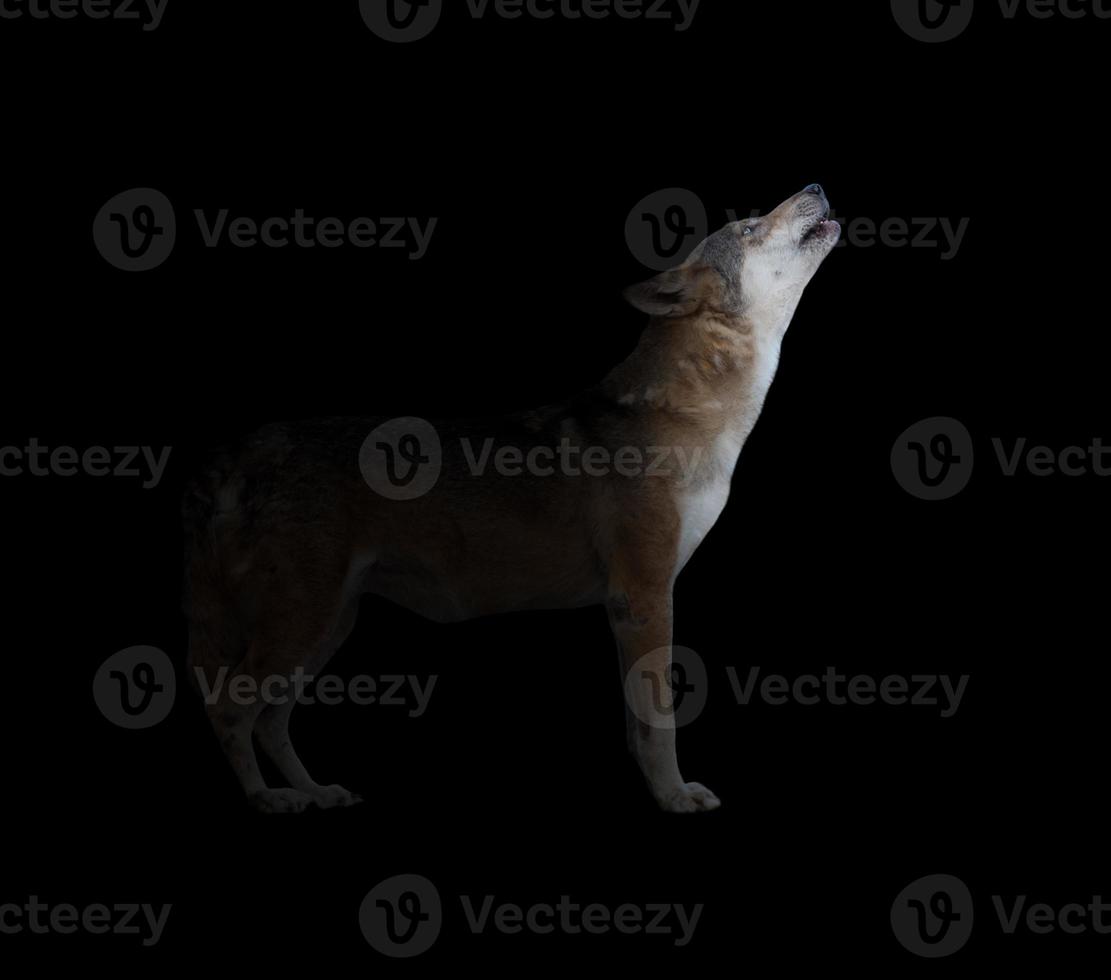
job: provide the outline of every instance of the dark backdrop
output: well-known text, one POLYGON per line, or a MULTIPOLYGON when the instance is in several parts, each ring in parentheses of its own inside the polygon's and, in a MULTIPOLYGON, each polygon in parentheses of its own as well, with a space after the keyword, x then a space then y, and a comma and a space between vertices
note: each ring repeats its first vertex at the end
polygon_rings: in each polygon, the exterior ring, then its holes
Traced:
POLYGON ((114 21, 0 20, 5 107, 4 378, 0 446, 173 446, 163 481, 25 475, 0 479, 6 591, 4 754, 7 838, 0 901, 174 903, 163 941, 148 950, 129 937, 0 935, 0 956, 117 963, 132 969, 317 966, 331 968, 568 965, 614 955, 625 970, 871 967, 908 973, 933 967, 897 943, 888 918, 897 892, 925 874, 955 874, 975 895, 977 928, 951 963, 1061 961, 1099 951, 1107 937, 1000 933, 990 896, 1023 894, 1058 906, 1110 890, 1106 859, 1105 485, 1098 475, 1003 476, 990 440, 1064 448, 1108 437, 1102 303, 1106 203, 1095 58, 1111 36, 1105 20, 1005 18, 985 2, 961 38, 927 45, 898 29, 887 4, 704 3, 685 33, 658 22, 472 19, 453 3, 430 38, 390 45, 366 29, 355 4, 170 4, 157 31, 114 21), (969 219, 960 250, 855 241, 832 254, 809 288, 785 342, 780 370, 720 521, 677 584, 675 641, 700 653, 712 675, 706 711, 679 735, 684 775, 710 784, 726 804, 717 814, 681 820, 656 813, 626 752, 615 658, 603 611, 518 615, 441 627, 369 600, 332 672, 438 676, 424 717, 385 707, 300 708, 293 727, 310 770, 365 793, 361 808, 267 819, 248 811, 184 678, 178 497, 205 448, 270 420, 338 414, 452 416, 538 405, 594 382, 633 347, 643 318, 621 302, 621 288, 650 274, 630 251, 624 229, 633 205, 659 188, 689 188, 714 227, 820 180, 842 220, 969 219), (190 213, 196 207, 239 214, 438 217, 425 259, 379 249, 203 249, 190 213), (463 893, 514 902, 706 903, 693 943, 677 950, 667 937, 468 934, 458 904, 463 893), (843 674, 969 674, 967 694, 953 718, 925 706, 737 705, 723 668, 798 676, 834 665, 843 674), (433 880, 448 910, 441 940, 418 960, 388 962, 363 941, 357 907, 376 882, 404 872, 433 880), (114 727, 93 703, 93 675, 111 653, 140 643, 160 647, 178 664, 179 692, 170 718, 145 732, 114 727), (90 228, 107 199, 132 187, 156 187, 175 204, 179 239, 169 260, 150 272, 121 273, 96 253, 90 228), (967 489, 945 502, 916 500, 892 476, 891 448, 908 425, 936 416, 956 418, 971 432, 977 463, 967 489))

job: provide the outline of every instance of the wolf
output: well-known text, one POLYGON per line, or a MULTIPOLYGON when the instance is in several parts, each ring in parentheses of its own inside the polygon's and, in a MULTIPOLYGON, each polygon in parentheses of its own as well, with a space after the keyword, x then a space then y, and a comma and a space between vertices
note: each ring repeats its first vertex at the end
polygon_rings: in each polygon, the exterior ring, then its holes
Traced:
POLYGON ((625 682, 627 743, 657 804, 667 812, 713 811, 721 802, 705 785, 683 779, 677 762, 672 679, 673 589, 678 576, 725 507, 737 459, 760 414, 779 361, 782 341, 806 287, 842 234, 822 187, 812 184, 762 217, 733 221, 701 242, 680 265, 626 290, 626 298, 649 319, 633 352, 594 386, 562 402, 492 418, 429 422, 417 419, 333 418, 269 425, 216 455, 189 486, 184 501, 186 548, 184 607, 189 626, 189 667, 216 695, 205 700, 209 722, 251 805, 267 813, 352 805, 361 798, 340 785, 320 785, 310 776, 290 742, 289 719, 295 703, 231 696, 235 677, 248 676, 255 691, 269 679, 319 673, 354 627, 362 595, 374 594, 440 623, 510 611, 605 606, 625 682), (271 788, 260 773, 252 737, 290 785, 271 788))

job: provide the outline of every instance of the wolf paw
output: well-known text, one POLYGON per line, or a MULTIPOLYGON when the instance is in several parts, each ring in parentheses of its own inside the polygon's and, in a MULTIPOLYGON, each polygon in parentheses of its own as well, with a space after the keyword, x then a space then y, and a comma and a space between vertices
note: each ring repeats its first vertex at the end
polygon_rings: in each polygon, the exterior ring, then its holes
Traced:
POLYGON ((288 788, 281 789, 265 789, 254 792, 248 798, 250 804, 257 810, 264 813, 298 813, 305 810, 313 800, 309 794, 288 788))
POLYGON ((362 797, 349 791, 341 785, 335 784, 327 786, 322 786, 312 791, 313 799, 320 808, 325 809, 336 807, 348 807, 363 802, 362 797))
POLYGON ((657 801, 663 810, 674 813, 690 813, 714 810, 721 806, 721 802, 715 794, 700 783, 691 782, 680 784, 674 788, 657 795, 657 801))

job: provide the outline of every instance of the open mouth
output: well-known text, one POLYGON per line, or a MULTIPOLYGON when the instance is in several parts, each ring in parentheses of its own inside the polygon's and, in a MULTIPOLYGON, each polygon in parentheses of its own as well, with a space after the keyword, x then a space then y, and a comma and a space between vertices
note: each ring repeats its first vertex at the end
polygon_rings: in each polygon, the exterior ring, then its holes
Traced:
POLYGON ((829 210, 827 206, 822 212, 815 216, 812 222, 800 239, 800 245, 821 239, 835 231, 840 231, 840 225, 836 221, 829 219, 829 210))

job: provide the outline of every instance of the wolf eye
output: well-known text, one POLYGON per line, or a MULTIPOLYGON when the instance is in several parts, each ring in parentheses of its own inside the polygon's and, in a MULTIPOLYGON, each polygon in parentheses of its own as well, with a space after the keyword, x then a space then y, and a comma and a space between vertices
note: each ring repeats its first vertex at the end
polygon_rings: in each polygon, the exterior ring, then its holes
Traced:
POLYGON ((742 232, 742 237, 748 236, 754 233, 754 226, 746 226, 742 232))

